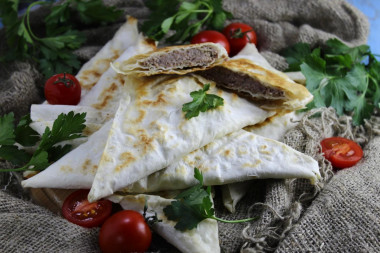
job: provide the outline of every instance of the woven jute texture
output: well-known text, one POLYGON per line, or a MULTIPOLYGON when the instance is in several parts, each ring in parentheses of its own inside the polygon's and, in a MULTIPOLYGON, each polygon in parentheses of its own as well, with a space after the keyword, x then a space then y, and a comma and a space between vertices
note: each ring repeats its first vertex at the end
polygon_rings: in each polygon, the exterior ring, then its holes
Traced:
MULTIPOLYGON (((232 224, 219 224, 220 245, 225 252, 379 252, 380 225, 379 184, 378 152, 380 148, 379 131, 378 118, 374 117, 362 127, 352 128, 350 117, 338 118, 332 108, 313 110, 304 116, 297 127, 287 132, 283 140, 288 145, 315 158, 319 162, 322 178, 318 185, 312 186, 307 180, 253 180, 249 191, 242 201, 237 205, 235 213, 231 214, 222 206, 219 188, 215 188, 215 207, 218 216, 228 219, 256 216, 260 218, 252 223, 232 224), (333 135, 343 136, 355 140, 365 148, 365 158, 355 167, 334 174, 330 165, 320 154, 318 144, 321 139, 333 135)), ((318 1, 300 0, 224 0, 224 7, 233 13, 235 19, 231 21, 241 21, 250 24, 258 34, 258 48, 273 66, 281 70, 287 68, 284 59, 278 55, 279 51, 297 42, 307 42, 313 45, 320 45, 328 39, 336 37, 351 45, 365 44, 368 33, 368 22, 362 13, 343 0, 318 1)), ((30 191, 21 188, 19 184, 21 179, 19 174, 1 173, 0 178, 0 252, 98 252, 97 237, 99 229, 84 229, 68 222, 59 215, 60 199, 52 199, 49 189, 42 189, 32 195, 30 191), (39 203, 45 203, 44 208, 29 201, 31 197, 41 196, 39 203)), ((17 118, 29 112, 30 104, 42 102, 43 79, 33 63, 19 62, 0 66, 0 115, 13 111, 17 118)), ((83 31, 89 39, 83 47, 75 52, 83 62, 89 60, 111 37, 125 19, 108 26, 88 28, 83 31)), ((105 4, 114 5, 142 21, 148 17, 149 11, 142 0, 105 0, 105 4)), ((155 235, 151 251, 172 252, 177 250, 155 235)), ((43 18, 47 10, 42 8, 31 14, 32 26, 36 29, 43 25, 43 18)), ((9 163, 0 161, 0 167, 5 168, 13 167, 9 163)), ((4 50, 4 43, 1 43, 0 50, 4 50)), ((5 34, 0 31, 0 38, 5 34)))

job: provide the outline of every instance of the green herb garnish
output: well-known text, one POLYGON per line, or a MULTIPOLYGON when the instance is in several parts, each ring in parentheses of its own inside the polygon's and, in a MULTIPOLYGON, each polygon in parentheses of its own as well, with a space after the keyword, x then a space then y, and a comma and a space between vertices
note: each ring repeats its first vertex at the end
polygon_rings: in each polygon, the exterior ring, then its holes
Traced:
POLYGON ((84 35, 75 29, 76 24, 74 16, 78 16, 81 22, 85 24, 101 24, 117 20, 121 16, 122 11, 117 10, 113 7, 106 7, 101 0, 68 0, 61 4, 53 6, 51 2, 38 1, 29 5, 24 15, 18 18, 18 12, 19 0, 2 0, 0 3, 0 16, 5 28, 8 49, 5 55, 0 58, 1 61, 30 60, 38 62, 40 71, 47 77, 57 73, 73 73, 80 68, 80 62, 72 52, 81 46, 86 39, 84 35), (50 8, 50 13, 44 20, 46 25, 44 31, 38 37, 32 29, 29 18, 31 9, 38 5, 48 5, 50 8))
POLYGON ((85 121, 86 113, 76 114, 72 111, 67 114, 60 114, 54 122, 52 129, 46 127, 45 131, 41 137, 29 126, 30 120, 29 115, 22 118, 16 128, 14 126, 14 116, 12 112, 0 118, 0 159, 4 159, 9 161, 19 167, 12 169, 0 169, 0 172, 17 171, 40 171, 45 169, 53 162, 57 160, 70 151, 72 147, 67 144, 63 146, 55 145, 61 142, 82 137, 82 132, 85 127, 85 121), (39 141, 37 148, 33 154, 28 153, 23 149, 18 148, 22 145, 23 147, 34 146, 39 141))
POLYGON ((198 116, 200 112, 204 112, 208 110, 216 108, 216 107, 224 105, 224 99, 216 95, 212 94, 206 94, 206 91, 208 91, 210 87, 210 84, 205 84, 203 88, 203 89, 196 91, 191 92, 190 95, 193 99, 194 100, 190 102, 183 105, 182 110, 184 112, 186 112, 185 117, 188 119, 198 116))
POLYGON ((353 124, 358 125, 363 124, 364 120, 370 118, 374 111, 374 108, 379 108, 380 96, 379 81, 380 83, 380 63, 371 52, 367 45, 363 45, 356 47, 349 47, 337 39, 331 39, 326 42, 326 46, 322 48, 316 48, 312 50, 308 44, 299 43, 281 53, 286 58, 289 65, 288 71, 301 71, 306 78, 306 86, 313 95, 315 99, 307 105, 307 109, 332 106, 337 111, 338 115, 347 114, 353 116, 353 124))
POLYGON ((170 205, 165 207, 163 210, 167 218, 177 222, 175 228, 181 231, 190 230, 196 227, 203 220, 208 218, 223 222, 230 223, 236 223, 252 221, 258 218, 251 218, 240 220, 224 220, 219 218, 215 216, 213 205, 211 198, 211 187, 209 186, 205 189, 203 185, 203 176, 201 172, 196 168, 194 168, 194 176, 199 182, 198 184, 181 193, 175 197, 176 201, 172 201, 170 205))
POLYGON ((192 37, 199 32, 201 28, 217 30, 221 30, 226 19, 232 18, 232 14, 224 10, 222 6, 222 0, 192 0, 188 1, 180 0, 149 0, 144 4, 151 10, 151 14, 149 18, 142 26, 142 31, 149 37, 158 41, 162 39, 170 30, 174 33, 165 40, 168 42, 182 42, 187 41, 192 37))

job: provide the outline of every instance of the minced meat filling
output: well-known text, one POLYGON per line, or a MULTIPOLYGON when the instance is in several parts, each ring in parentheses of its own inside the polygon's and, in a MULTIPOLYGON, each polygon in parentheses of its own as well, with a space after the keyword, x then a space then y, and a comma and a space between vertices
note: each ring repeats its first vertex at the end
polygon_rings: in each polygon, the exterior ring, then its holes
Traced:
POLYGON ((168 53, 156 55, 149 58, 139 63, 142 66, 151 69, 180 69, 192 67, 201 67, 210 65, 214 62, 218 55, 217 50, 209 46, 203 46, 205 47, 191 48, 185 50, 181 49, 172 51, 168 53))
POLYGON ((271 88, 263 85, 260 82, 245 74, 239 74, 228 69, 218 66, 207 70, 203 71, 196 72, 200 75, 206 78, 215 82, 219 85, 230 90, 248 93, 252 96, 256 98, 263 98, 280 99, 284 98, 284 92, 280 90, 271 88))

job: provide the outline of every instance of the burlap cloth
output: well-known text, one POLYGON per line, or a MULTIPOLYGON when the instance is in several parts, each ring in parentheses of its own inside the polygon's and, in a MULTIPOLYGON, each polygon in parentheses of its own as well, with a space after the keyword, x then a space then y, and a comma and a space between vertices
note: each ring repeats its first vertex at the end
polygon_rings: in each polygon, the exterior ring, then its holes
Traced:
MULTIPOLYGON (((380 144, 379 133, 379 119, 375 116, 362 127, 352 128, 350 117, 338 118, 332 109, 314 110, 302 118, 298 126, 287 133, 283 141, 296 149, 312 156, 319 162, 322 178, 318 185, 312 186, 307 180, 253 180, 251 190, 238 205, 236 213, 230 215, 223 207, 220 200, 220 192, 217 187, 215 203, 218 216, 229 219, 256 215, 261 218, 249 224, 219 224, 220 243, 224 252, 256 252, 267 251, 290 252, 380 252, 380 172, 378 168, 380 144), (321 139, 333 135, 345 136, 354 139, 364 147, 365 157, 359 164, 352 168, 334 174, 328 162, 320 155, 318 143, 321 139)), ((286 63, 277 53, 282 49, 296 42, 308 42, 314 45, 319 45, 329 38, 336 37, 352 45, 365 44, 368 33, 368 22, 363 14, 343 0, 318 1, 298 0, 270 0, 230 1, 224 0, 224 7, 233 13, 235 19, 252 25, 258 34, 259 49, 274 66, 281 70, 286 68, 286 63)), ((52 199, 48 189, 41 189, 33 192, 34 196, 42 196, 40 202, 52 204, 46 209, 30 202, 30 191, 22 189, 19 184, 20 174, 2 173, 0 177, 0 252, 98 252, 97 237, 98 229, 85 229, 69 223, 59 215, 60 199, 52 199)), ((42 102, 43 79, 32 63, 24 63, 4 64, 0 66, 0 115, 13 111, 18 118, 28 112, 31 104, 42 102)), ((112 35, 124 20, 108 26, 83 30, 90 37, 85 46, 76 52, 83 62, 91 58, 112 35)), ((150 13, 141 1, 106 0, 107 4, 118 6, 127 13, 143 21, 150 13)), ((156 236, 150 251, 175 252, 174 248, 156 236)), ((35 29, 42 25, 42 18, 47 10, 39 9, 31 16, 35 29)), ((12 167, 9 163, 1 162, 1 167, 12 167)), ((1 42, 0 49, 4 50, 5 44, 1 42)))

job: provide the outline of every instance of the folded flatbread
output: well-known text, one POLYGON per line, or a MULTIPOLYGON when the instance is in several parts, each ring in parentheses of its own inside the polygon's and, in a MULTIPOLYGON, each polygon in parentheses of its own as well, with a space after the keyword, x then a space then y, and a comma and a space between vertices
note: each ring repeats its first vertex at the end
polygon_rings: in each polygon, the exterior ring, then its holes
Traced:
POLYGON ((297 126, 302 117, 305 113, 293 111, 287 113, 281 114, 277 114, 267 119, 262 123, 251 126, 244 128, 247 131, 265 137, 278 141, 282 141, 283 137, 287 131, 297 126))
POLYGON ((257 56, 250 54, 248 58, 242 54, 217 66, 197 73, 208 79, 216 82, 218 86, 225 88, 250 99, 261 105, 261 108, 277 110, 287 110, 291 111, 303 108, 309 102, 313 99, 312 94, 302 85, 296 83, 283 73, 276 70, 268 64, 263 64, 262 57, 257 51, 253 44, 249 44, 244 50, 249 51, 256 50, 257 56))
MULTIPOLYGON (((279 115, 275 115, 269 118, 263 122, 254 126, 249 126, 244 129, 255 134, 275 140, 280 141, 288 130, 296 126, 298 123, 297 121, 302 117, 303 113, 290 112, 285 114, 279 115)), ((250 188, 250 185, 255 182, 251 181, 245 181, 241 182, 223 185, 221 186, 222 190, 222 197, 224 206, 232 213, 235 211, 236 204, 242 199, 250 188)), ((314 167, 313 170, 316 174, 319 179, 320 175, 318 167, 314 167)), ((305 170, 309 170, 309 168, 305 163, 305 170)), ((310 182, 315 183, 316 181, 312 179, 310 182)), ((298 175, 297 178, 302 178, 302 176, 298 175)))
MULTIPOLYGON (((185 189, 198 183, 193 177, 194 166, 202 171, 205 185, 220 185, 260 178, 307 178, 314 184, 320 176, 318 165, 315 160, 279 142, 243 130, 239 130, 223 137, 216 139, 211 143, 186 155, 178 161, 173 163, 166 168, 156 172, 120 190, 122 191, 136 193, 155 192, 169 190, 185 189)), ((48 168, 35 176, 23 182, 23 186, 30 187, 77 188, 90 188, 92 184, 105 144, 110 126, 109 124, 89 137, 89 141, 66 155, 48 168), (72 161, 80 161, 79 163, 72 161)))
MULTIPOLYGON (((100 78, 96 84, 86 95, 81 98, 80 105, 90 106, 98 110, 103 110, 115 112, 117 110, 121 96, 123 96, 122 88, 124 84, 124 77, 116 72, 110 67, 100 78)), ((146 38, 141 34, 138 34, 136 29, 136 34, 133 34, 133 36, 128 38, 131 42, 128 48, 124 52, 116 61, 123 61, 128 59, 132 57, 137 54, 146 53, 155 49, 156 45, 150 40, 146 38)))
POLYGON ((254 179, 273 178, 307 178, 314 184, 320 177, 318 163, 312 158, 291 148, 283 143, 257 135, 243 130, 239 130, 221 138, 216 139, 211 143, 190 153, 177 162, 170 165, 165 169, 159 171, 124 188, 123 191, 139 193, 161 191, 179 189, 185 189, 198 183, 194 176, 194 167, 197 167, 203 174, 204 185, 221 185, 254 179))
POLYGON ((264 111, 255 105, 239 97, 235 94, 226 92, 216 88, 214 83, 197 76, 165 76, 142 78, 125 77, 131 79, 126 87, 128 94, 122 99, 118 110, 115 116, 103 155, 89 195, 89 200, 93 201, 108 196, 121 189, 155 172, 164 168, 189 153, 211 142, 216 139, 238 130, 248 125, 254 125, 273 115, 273 112, 264 111), (209 93, 218 95, 224 99, 224 105, 202 113, 197 117, 186 119, 181 109, 184 103, 192 101, 189 94, 193 91, 200 90, 206 83, 210 83, 209 93))
POLYGON ((153 224, 153 230, 166 240, 177 248, 182 252, 195 253, 219 253, 220 251, 218 229, 217 221, 210 219, 206 219, 199 223, 197 227, 189 231, 182 232, 174 228, 175 222, 168 220, 162 210, 174 200, 160 197, 161 196, 140 194, 138 195, 133 195, 121 196, 115 195, 108 198, 112 201, 121 205, 123 209, 132 210, 143 213, 145 202, 148 208, 147 212, 147 216, 153 216, 156 211, 158 218, 163 221, 153 224))
POLYGON ((224 47, 215 43, 202 43, 200 44, 195 44, 176 46, 165 47, 146 54, 140 54, 125 61, 116 61, 113 65, 114 69, 119 73, 124 74, 133 74, 139 76, 148 76, 160 74, 180 74, 180 75, 199 70, 204 70, 222 63, 228 59, 228 55, 224 47))
POLYGON ((81 96, 83 97, 96 84, 103 73, 110 67, 110 63, 119 57, 135 40, 135 36, 138 35, 137 24, 137 19, 131 17, 127 17, 127 22, 121 26, 115 34, 113 38, 104 45, 100 51, 89 61, 83 65, 76 76, 80 83, 82 88, 81 96))
POLYGON ((75 189, 89 189, 91 186, 98 168, 98 165, 105 146, 108 134, 111 127, 112 121, 110 121, 103 125, 102 128, 89 137, 87 141, 77 147, 44 170, 30 178, 21 182, 23 187, 42 188, 52 188, 75 189))

